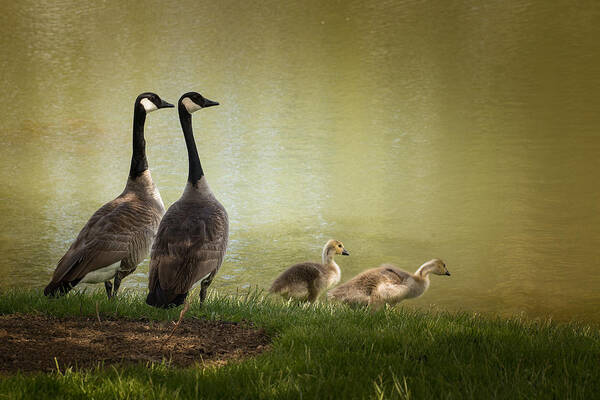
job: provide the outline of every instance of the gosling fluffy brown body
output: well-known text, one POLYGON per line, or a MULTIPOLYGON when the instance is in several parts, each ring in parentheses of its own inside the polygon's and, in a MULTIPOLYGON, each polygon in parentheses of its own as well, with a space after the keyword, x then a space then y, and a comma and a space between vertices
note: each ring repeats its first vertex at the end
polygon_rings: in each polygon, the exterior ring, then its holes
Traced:
POLYGON ((349 255, 349 253, 344 247, 342 242, 332 239, 327 242, 323 249, 322 259, 323 263, 306 262, 293 265, 280 274, 273 283, 269 291, 287 297, 302 299, 306 299, 310 302, 314 302, 323 291, 338 283, 341 277, 341 271, 334 259, 334 255, 338 254, 343 255, 349 255))
POLYGON ((420 297, 428 288, 430 283, 429 274, 444 275, 450 275, 444 262, 438 259, 433 259, 423 264, 414 274, 410 273, 390 264, 384 264, 377 268, 370 269, 359 274, 347 282, 337 287, 328 294, 329 298, 341 301, 350 304, 359 304, 368 305, 374 308, 378 308, 385 304, 395 304, 405 299, 420 297))

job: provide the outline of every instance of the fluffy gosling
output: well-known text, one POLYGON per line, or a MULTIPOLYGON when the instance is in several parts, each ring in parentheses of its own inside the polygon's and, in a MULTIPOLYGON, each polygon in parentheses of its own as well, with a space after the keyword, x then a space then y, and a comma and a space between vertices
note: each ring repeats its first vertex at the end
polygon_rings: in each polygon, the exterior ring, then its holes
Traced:
POLYGON ((306 262, 293 265, 280 274, 273 283, 269 291, 287 298, 294 298, 314 302, 323 291, 340 282, 341 272, 340 268, 334 260, 334 255, 349 255, 349 253, 344 247, 342 242, 331 239, 325 244, 322 254, 322 263, 306 262))
POLYGON ((429 273, 451 276, 445 264, 441 259, 434 259, 425 263, 413 274, 398 268, 390 264, 384 264, 377 268, 370 269, 359 274, 347 282, 337 287, 328 294, 328 298, 342 301, 349 304, 364 304, 376 309, 386 304, 395 304, 405 299, 420 297, 430 286, 429 273))

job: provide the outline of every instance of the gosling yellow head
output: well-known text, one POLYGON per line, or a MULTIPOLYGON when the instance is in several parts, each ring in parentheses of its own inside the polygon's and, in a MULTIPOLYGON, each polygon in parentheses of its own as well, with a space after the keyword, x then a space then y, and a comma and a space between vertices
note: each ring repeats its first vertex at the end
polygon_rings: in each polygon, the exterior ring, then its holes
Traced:
POLYGON ((444 275, 449 276, 451 275, 447 268, 446 264, 440 259, 432 259, 425 264, 427 265, 431 265, 430 270, 433 273, 437 275, 444 275))
POLYGON ((328 241, 326 245, 326 249, 333 249, 337 255, 342 255, 349 256, 350 254, 345 248, 342 242, 334 239, 332 239, 328 241))

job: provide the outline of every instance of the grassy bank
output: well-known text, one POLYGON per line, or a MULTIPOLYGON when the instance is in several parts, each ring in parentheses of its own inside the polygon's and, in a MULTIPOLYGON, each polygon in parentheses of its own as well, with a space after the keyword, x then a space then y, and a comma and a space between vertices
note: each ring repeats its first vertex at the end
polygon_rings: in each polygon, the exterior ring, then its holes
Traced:
MULTIPOLYGON (((582 325, 509 319, 492 319, 463 314, 431 313, 390 308, 373 313, 330 304, 311 306, 288 304, 253 294, 234 296, 220 296, 212 294, 204 306, 193 303, 186 317, 252 321, 274 337, 271 350, 255 358, 219 367, 175 369, 162 364, 100 368, 89 371, 58 371, 54 373, 5 376, 0 379, 0 398, 166 398, 171 399, 224 398, 399 398, 403 399, 442 398, 454 399, 521 398, 598 398, 600 391, 600 330, 582 325)), ((47 300, 38 291, 0 293, 0 314, 21 313, 39 313, 58 316, 96 315, 96 302, 101 316, 176 320, 180 310, 156 310, 145 305, 142 296, 125 294, 115 301, 108 301, 102 293, 75 295, 56 300, 47 300)))

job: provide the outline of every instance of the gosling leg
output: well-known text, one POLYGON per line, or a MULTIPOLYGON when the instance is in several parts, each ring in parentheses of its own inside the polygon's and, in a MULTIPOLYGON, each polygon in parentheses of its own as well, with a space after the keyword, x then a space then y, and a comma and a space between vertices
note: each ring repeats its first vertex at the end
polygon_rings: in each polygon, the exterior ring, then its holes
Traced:
POLYGON ((315 302, 318 297, 319 293, 319 290, 314 281, 313 282, 309 282, 308 287, 308 301, 312 303, 315 302))
POLYGON ((368 301, 368 305, 373 311, 377 311, 378 310, 383 306, 385 305, 385 301, 382 297, 375 293, 372 293, 368 301))

